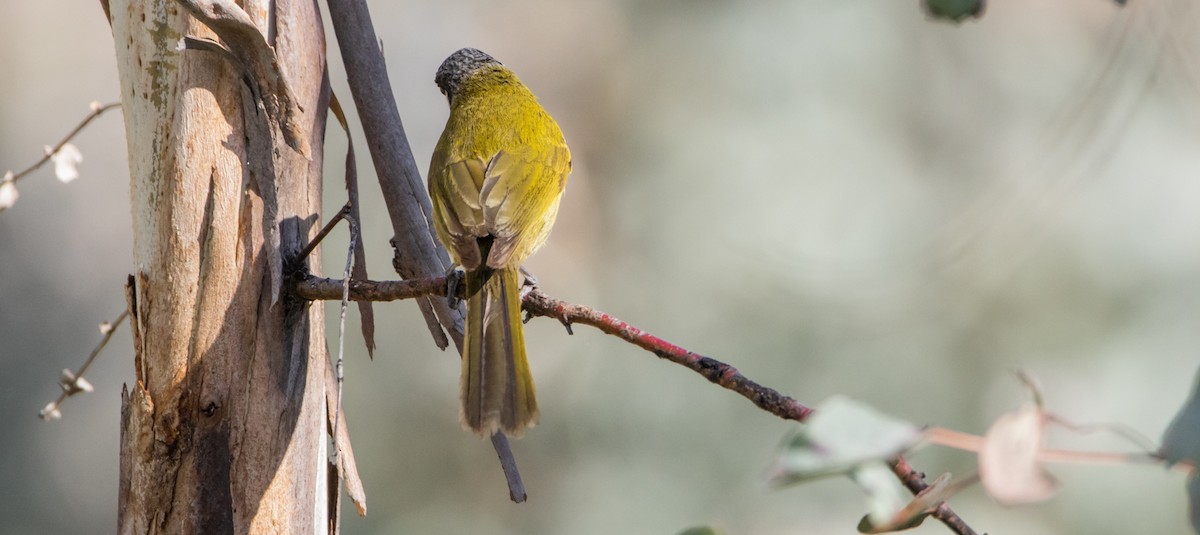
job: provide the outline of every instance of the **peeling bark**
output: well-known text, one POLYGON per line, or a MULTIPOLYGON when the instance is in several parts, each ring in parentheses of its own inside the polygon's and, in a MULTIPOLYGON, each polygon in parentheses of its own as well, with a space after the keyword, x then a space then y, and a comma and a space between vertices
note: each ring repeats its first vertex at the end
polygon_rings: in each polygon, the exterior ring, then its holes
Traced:
POLYGON ((319 223, 322 152, 329 92, 325 68, 323 31, 316 5, 310 1, 244 2, 245 16, 265 35, 296 106, 285 136, 247 84, 248 74, 226 55, 179 47, 184 36, 227 44, 174 0, 112 0, 108 7, 118 61, 129 158, 134 239, 131 309, 135 336, 136 383, 122 397, 119 532, 124 533, 311 533, 328 529, 324 372, 326 359, 322 309, 276 297, 283 264, 310 239, 319 223))

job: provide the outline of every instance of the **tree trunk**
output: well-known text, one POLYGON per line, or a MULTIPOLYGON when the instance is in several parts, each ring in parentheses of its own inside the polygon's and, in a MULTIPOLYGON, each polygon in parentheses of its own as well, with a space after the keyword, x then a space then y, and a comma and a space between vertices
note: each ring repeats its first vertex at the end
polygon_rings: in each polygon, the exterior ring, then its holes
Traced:
POLYGON ((310 533, 329 529, 325 378, 327 359, 321 309, 279 295, 282 265, 309 241, 320 221, 322 151, 328 95, 322 27, 315 2, 246 0, 243 12, 271 46, 295 104, 290 133, 271 121, 270 101, 278 87, 257 84, 235 41, 220 39, 221 47, 180 49, 183 36, 218 41, 211 27, 193 17, 197 4, 228 10, 227 0, 192 1, 190 11, 174 0, 111 0, 108 7, 118 62, 128 146, 134 239, 130 300, 134 328, 136 383, 122 398, 119 532, 124 533, 310 533))

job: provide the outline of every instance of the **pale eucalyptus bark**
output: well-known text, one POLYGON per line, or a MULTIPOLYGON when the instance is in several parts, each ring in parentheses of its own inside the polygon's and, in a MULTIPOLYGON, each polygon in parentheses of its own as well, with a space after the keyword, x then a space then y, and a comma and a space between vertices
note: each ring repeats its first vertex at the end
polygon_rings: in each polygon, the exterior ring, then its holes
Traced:
MULTIPOLYGON (((218 39, 175 0, 111 0, 108 8, 118 63, 128 144, 134 240, 131 304, 134 325, 136 380, 122 400, 119 532, 124 533, 310 533, 330 530, 326 430, 326 356, 322 309, 277 296, 281 262, 300 249, 320 225, 322 151, 328 98, 322 25, 314 2, 248 0, 241 5, 274 49, 299 111, 292 119, 308 154, 295 150, 247 88, 247 67, 213 51, 179 49, 182 36, 218 39)), ((309 259, 316 271, 319 255, 309 259)))

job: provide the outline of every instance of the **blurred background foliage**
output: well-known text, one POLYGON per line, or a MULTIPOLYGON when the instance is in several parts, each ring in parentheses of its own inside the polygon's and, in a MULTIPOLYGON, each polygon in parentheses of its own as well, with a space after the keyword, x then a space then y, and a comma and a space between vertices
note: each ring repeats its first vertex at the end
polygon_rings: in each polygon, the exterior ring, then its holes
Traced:
MULTIPOLYGON (((517 71, 559 121, 573 149, 575 169, 551 243, 528 264, 550 295, 600 308, 694 350, 725 360, 749 376, 812 404, 834 393, 856 397, 905 419, 982 433, 994 417, 1025 399, 1011 371, 1020 367, 1042 379, 1049 409, 1078 421, 1120 421, 1156 438, 1189 392, 1200 346, 1200 106, 1200 16, 1187 0, 1136 1, 1123 10, 1104 0, 992 2, 984 18, 957 26, 925 20, 917 1, 478 1, 372 3, 407 133, 423 170, 448 111, 431 78, 440 61, 462 45, 483 48, 517 71)), ((346 517, 346 533, 667 534, 710 523, 731 534, 848 534, 866 509, 852 483, 838 479, 769 493, 761 477, 788 425, 681 368, 582 326, 570 338, 553 320, 534 320, 526 334, 543 411, 542 424, 514 445, 531 497, 525 505, 510 504, 493 451, 457 424, 457 358, 436 350, 411 302, 378 306, 380 349, 369 362, 358 340, 350 341, 345 406, 371 509, 368 518, 346 517)), ((129 333, 119 334, 90 374, 96 393, 67 402, 62 422, 40 423, 35 413, 57 394, 57 370, 78 365, 99 337, 94 326, 121 311, 131 244, 123 128, 119 115, 109 114, 79 136, 83 179, 63 186, 46 170, 20 184, 22 199, 0 218, 0 472, 0 533, 96 533, 116 525, 118 390, 132 378, 129 333)), ((91 100, 112 101, 118 94, 110 32, 97 3, 14 2, 0 19, 0 168, 22 168, 81 119, 91 100)), ((1048 504, 1006 511, 973 489, 952 501, 976 529, 1010 533, 1181 533, 1187 530, 1183 477, 1154 468, 1058 466, 1065 490, 1048 504)), ((390 279, 389 228, 365 150, 360 148, 369 272, 390 279)), ((327 214, 341 205, 344 134, 329 128, 327 214)), ((973 469, 969 455, 927 449, 911 460, 932 475, 973 469)), ((1124 447, 1119 441, 1054 434, 1058 446, 1124 447)), ((345 232, 326 247, 325 272, 339 272, 345 232)), ((350 102, 339 61, 331 58, 334 91, 350 102)), ((946 532, 930 521, 918 533, 946 532)))

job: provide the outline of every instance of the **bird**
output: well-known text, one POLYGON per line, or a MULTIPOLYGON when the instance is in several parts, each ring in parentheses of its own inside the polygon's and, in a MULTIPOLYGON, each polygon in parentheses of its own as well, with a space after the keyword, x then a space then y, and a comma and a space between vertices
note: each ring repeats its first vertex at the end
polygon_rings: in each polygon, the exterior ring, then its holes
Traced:
POLYGON ((467 310, 460 379, 461 419, 464 427, 484 437, 500 432, 517 438, 537 423, 539 415, 533 379, 526 352, 521 317, 521 264, 545 243, 553 227, 572 164, 570 152, 560 127, 513 71, 479 49, 463 48, 448 56, 436 71, 435 83, 448 99, 450 114, 431 158, 428 179, 434 229, 462 276, 467 310))

